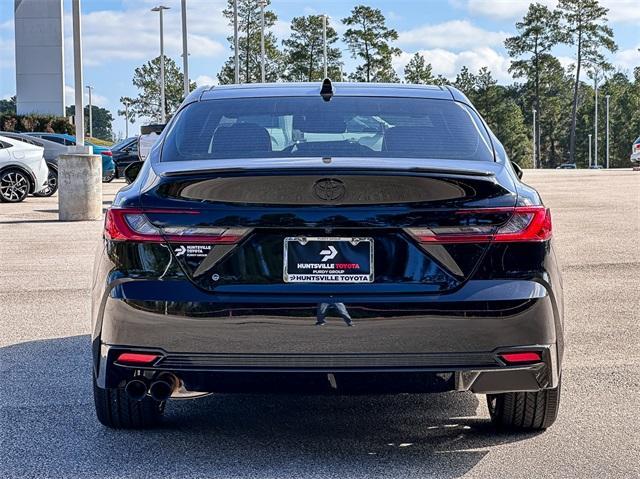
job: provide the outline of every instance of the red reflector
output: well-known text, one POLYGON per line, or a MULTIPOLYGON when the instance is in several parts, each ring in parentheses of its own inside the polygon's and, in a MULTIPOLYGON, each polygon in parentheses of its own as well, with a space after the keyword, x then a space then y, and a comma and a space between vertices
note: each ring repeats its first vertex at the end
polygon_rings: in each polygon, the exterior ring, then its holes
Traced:
POLYGON ((511 353, 503 353, 499 354, 499 357, 509 364, 524 363, 539 362, 542 360, 541 356, 539 352, 515 352, 511 353))
POLYGON ((143 353, 122 353, 117 357, 117 362, 129 364, 148 364, 152 363, 159 358, 159 355, 143 353))

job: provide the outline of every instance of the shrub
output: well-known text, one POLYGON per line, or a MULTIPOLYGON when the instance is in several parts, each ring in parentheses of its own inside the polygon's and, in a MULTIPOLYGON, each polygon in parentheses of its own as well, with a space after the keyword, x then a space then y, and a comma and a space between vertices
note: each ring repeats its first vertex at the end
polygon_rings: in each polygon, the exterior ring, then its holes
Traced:
POLYGON ((35 131, 40 131, 54 133, 62 133, 73 134, 75 130, 73 126, 66 117, 60 117, 45 115, 26 115, 4 114, 0 116, 0 126, 3 131, 28 132, 35 131))

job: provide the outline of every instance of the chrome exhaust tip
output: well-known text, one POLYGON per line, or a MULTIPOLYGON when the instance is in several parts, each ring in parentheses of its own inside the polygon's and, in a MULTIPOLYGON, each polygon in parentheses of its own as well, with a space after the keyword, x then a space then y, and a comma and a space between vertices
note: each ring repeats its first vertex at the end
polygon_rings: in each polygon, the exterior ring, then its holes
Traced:
POLYGON ((161 401, 166 401, 176 389, 179 383, 178 379, 173 374, 167 373, 163 373, 151 382, 149 389, 149 394, 154 400, 161 401))
POLYGON ((124 389, 127 395, 132 399, 138 401, 142 400, 146 395, 148 388, 147 382, 145 378, 141 376, 137 376, 127 382, 124 389))

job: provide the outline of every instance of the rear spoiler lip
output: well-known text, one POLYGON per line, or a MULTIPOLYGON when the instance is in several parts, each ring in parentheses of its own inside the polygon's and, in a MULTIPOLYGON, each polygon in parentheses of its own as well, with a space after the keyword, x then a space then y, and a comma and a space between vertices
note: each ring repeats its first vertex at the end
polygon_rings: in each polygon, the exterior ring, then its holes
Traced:
MULTIPOLYGON (((230 163, 248 162, 245 160, 206 160, 207 167, 194 167, 193 162, 157 162, 152 165, 155 172, 162 177, 175 177, 214 173, 227 174, 266 171, 298 172, 312 171, 316 174, 325 168, 328 174, 351 171, 442 174, 459 176, 494 177, 505 166, 499 163, 485 161, 463 160, 417 160, 407 161, 401 158, 395 165, 392 158, 384 159, 374 166, 362 166, 362 158, 332 158, 328 164, 325 159, 316 158, 296 158, 297 165, 289 159, 276 159, 271 161, 247 160, 253 164, 249 166, 231 166, 230 163), (210 167, 211 161, 219 161, 224 164, 217 167, 210 167), (461 162, 470 163, 469 167, 460 165, 461 162), (424 166, 417 164, 421 162, 432 163, 424 166), (455 162, 455 166, 446 164, 455 162)), ((201 166, 206 161, 198 162, 201 166)))
MULTIPOLYGON (((342 167, 340 168, 332 168, 330 174, 349 171, 362 171, 375 172, 420 173, 443 174, 461 176, 494 177, 496 173, 484 171, 463 170, 453 169, 419 168, 402 169, 394 168, 374 168, 370 167, 366 168, 348 168, 342 167)), ((184 170, 159 173, 163 177, 176 177, 215 173, 225 174, 232 173, 243 173, 259 171, 276 171, 289 172, 296 171, 300 172, 308 170, 313 171, 311 167, 295 168, 290 168, 216 168, 204 169, 184 170)))

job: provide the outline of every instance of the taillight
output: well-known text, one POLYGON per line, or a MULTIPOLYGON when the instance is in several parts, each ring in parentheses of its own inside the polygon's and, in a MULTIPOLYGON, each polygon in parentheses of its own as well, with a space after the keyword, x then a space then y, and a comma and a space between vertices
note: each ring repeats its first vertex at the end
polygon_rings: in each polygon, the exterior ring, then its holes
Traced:
POLYGON ((541 353, 533 351, 518 351, 520 352, 503 353, 497 354, 501 359, 508 364, 517 364, 534 363, 542 361, 541 353))
POLYGON ((550 210, 542 206, 530 206, 526 207, 504 208, 492 208, 472 210, 460 210, 456 214, 473 215, 481 218, 483 214, 512 213, 508 220, 500 226, 490 225, 472 225, 445 227, 419 228, 409 228, 405 229, 420 243, 442 244, 457 243, 502 242, 517 242, 546 241, 552 237, 552 226, 550 210))
POLYGON ((108 156, 112 156, 112 151, 108 150, 105 150, 100 153, 103 155, 108 156))
POLYGON ((637 143, 633 145, 633 150, 635 153, 639 153, 640 151, 640 143, 637 143))
POLYGON ((245 228, 205 227, 195 226, 174 226, 158 227, 150 221, 145 213, 152 213, 176 215, 187 215, 198 214, 198 211, 188 210, 143 210, 127 208, 110 208, 106 213, 104 237, 113 241, 153 242, 157 243, 168 242, 219 244, 234 244, 239 242, 250 230, 245 228))

